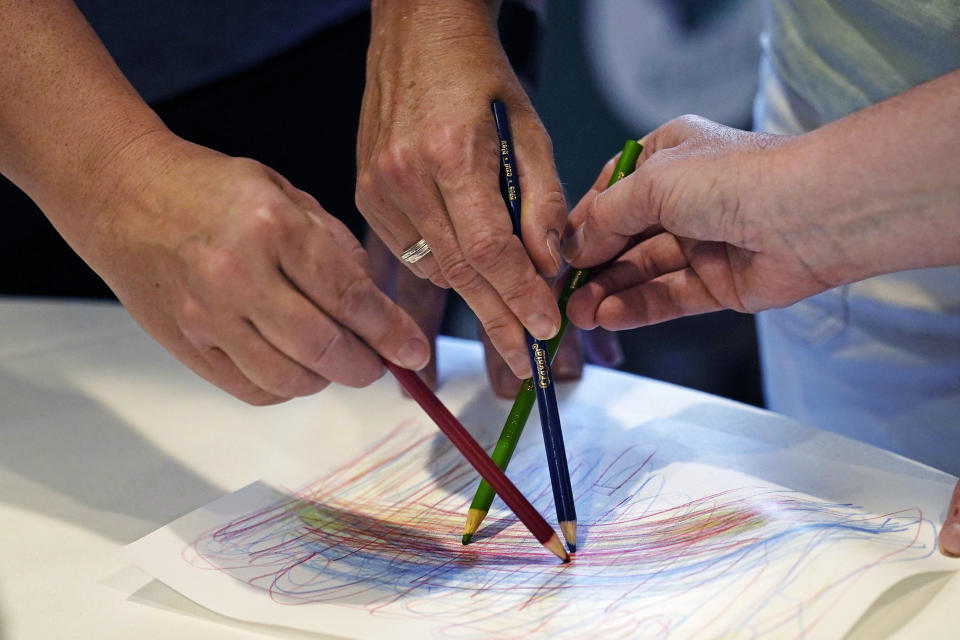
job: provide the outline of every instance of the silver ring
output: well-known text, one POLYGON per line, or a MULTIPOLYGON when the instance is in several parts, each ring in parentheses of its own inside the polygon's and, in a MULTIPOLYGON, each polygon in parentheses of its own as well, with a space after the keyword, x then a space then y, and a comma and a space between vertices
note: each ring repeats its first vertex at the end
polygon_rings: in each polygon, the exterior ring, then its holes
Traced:
POLYGON ((414 264, 428 255, 431 251, 425 240, 422 238, 402 252, 400 256, 401 260, 409 264, 414 264))

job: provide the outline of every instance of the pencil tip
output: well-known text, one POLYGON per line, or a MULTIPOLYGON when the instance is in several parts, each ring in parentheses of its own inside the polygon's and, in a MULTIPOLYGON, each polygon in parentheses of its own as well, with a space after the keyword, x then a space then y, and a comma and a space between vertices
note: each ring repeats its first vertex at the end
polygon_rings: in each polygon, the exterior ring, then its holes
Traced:
POLYGON ((559 523, 565 541, 570 551, 573 552, 576 550, 577 530, 577 520, 571 520, 569 521, 562 521, 559 523))
POLYGON ((474 508, 469 508, 464 528, 464 531, 461 544, 466 545, 470 543, 472 536, 478 529, 487 512, 483 510, 474 508))
POLYGON ((567 563, 570 561, 570 557, 556 535, 555 533, 551 538, 542 544, 559 558, 561 559, 563 563, 567 563))

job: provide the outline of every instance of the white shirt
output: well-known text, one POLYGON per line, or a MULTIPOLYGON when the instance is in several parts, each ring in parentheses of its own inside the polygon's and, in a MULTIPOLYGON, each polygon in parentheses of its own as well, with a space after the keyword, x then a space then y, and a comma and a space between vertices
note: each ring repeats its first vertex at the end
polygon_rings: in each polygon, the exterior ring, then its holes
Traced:
MULTIPOLYGON (((784 309, 758 313, 758 328, 767 407, 807 423, 875 444, 954 474, 960 474, 960 266, 888 274, 831 290, 784 309)), ((763 54, 760 71, 760 90, 755 105, 755 128, 785 135, 802 133, 960 67, 960 0, 899 1, 891 0, 770 0, 767 5, 766 29, 761 39, 763 54)))

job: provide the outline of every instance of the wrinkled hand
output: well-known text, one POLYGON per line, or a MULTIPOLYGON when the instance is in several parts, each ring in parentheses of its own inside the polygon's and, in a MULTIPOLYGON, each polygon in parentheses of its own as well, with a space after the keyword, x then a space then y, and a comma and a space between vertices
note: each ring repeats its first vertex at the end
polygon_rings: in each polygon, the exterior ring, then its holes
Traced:
MULTIPOLYGON (((434 346, 440 332, 449 290, 440 288, 428 280, 418 278, 400 264, 376 234, 368 232, 363 245, 369 256, 375 281, 380 289, 387 293, 415 320, 434 346)), ((572 381, 580 379, 585 360, 598 365, 611 367, 619 365, 624 359, 617 334, 601 329, 585 332, 569 326, 553 363, 554 378, 559 381, 572 381)), ((494 393, 500 397, 512 399, 520 388, 521 382, 493 347, 485 332, 479 326, 479 334, 483 346, 487 376, 494 393)), ((437 358, 436 356, 418 373, 432 389, 437 389, 437 358)), ((438 353, 435 347, 433 353, 438 353)))
POLYGON ((795 215, 788 208, 798 203, 775 193, 777 186, 766 170, 779 161, 777 152, 788 147, 791 138, 743 132, 690 115, 671 121, 648 136, 636 172, 605 189, 613 164, 609 163, 597 181, 570 215, 563 253, 574 267, 594 266, 615 259, 570 297, 567 311, 571 321, 583 328, 601 327, 616 330, 651 324, 682 316, 724 309, 748 312, 784 306, 838 284, 813 258, 828 254, 831 246, 828 235, 811 218, 795 215))
POLYGON ((522 326, 539 338, 553 337, 560 325, 559 310, 543 277, 555 275, 560 267, 559 240, 567 209, 553 162, 551 143, 528 98, 514 74, 498 40, 494 18, 482 3, 428 0, 373 4, 373 24, 358 142, 357 206, 395 256, 423 237, 433 252, 408 269, 442 287, 453 286, 477 315, 491 341, 518 378, 531 375, 522 326), (490 105, 495 97, 508 104, 523 198, 522 242, 513 235, 510 219, 500 195, 498 142, 490 105))
POLYGON ((99 208, 94 231, 76 245, 79 253, 98 271, 132 315, 159 342, 194 371, 235 396, 253 404, 269 404, 319 391, 332 381, 352 386, 366 386, 384 373, 378 353, 403 367, 418 368, 427 363, 430 347, 415 322, 374 286, 365 254, 348 230, 306 193, 295 188, 280 175, 255 161, 228 157, 165 133, 140 139, 112 161, 105 183, 111 184, 91 206, 99 208))

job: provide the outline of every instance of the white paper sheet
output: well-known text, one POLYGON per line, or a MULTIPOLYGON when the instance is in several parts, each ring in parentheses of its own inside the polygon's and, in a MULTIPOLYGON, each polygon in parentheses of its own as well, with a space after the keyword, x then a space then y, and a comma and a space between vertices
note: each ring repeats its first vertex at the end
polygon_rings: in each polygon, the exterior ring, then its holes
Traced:
MULTIPOLYGON (((724 420, 725 406, 688 406, 669 417, 637 420, 624 403, 566 403, 565 429, 580 530, 578 553, 570 565, 561 565, 497 502, 471 546, 460 545, 464 515, 478 478, 426 420, 406 420, 348 462, 297 488, 255 483, 182 518, 127 547, 132 561, 201 605, 235 618, 363 639, 484 638, 755 638, 840 637, 884 590, 912 574, 956 569, 957 564, 936 552, 936 527, 950 482, 903 461, 898 471, 870 463, 870 452, 839 438, 829 451, 817 446, 814 432, 777 427, 783 420, 761 412, 734 411, 737 429, 724 420), (844 445, 861 454, 844 456, 844 445)), ((535 416, 509 469, 509 475, 550 521, 556 521, 535 416)))

